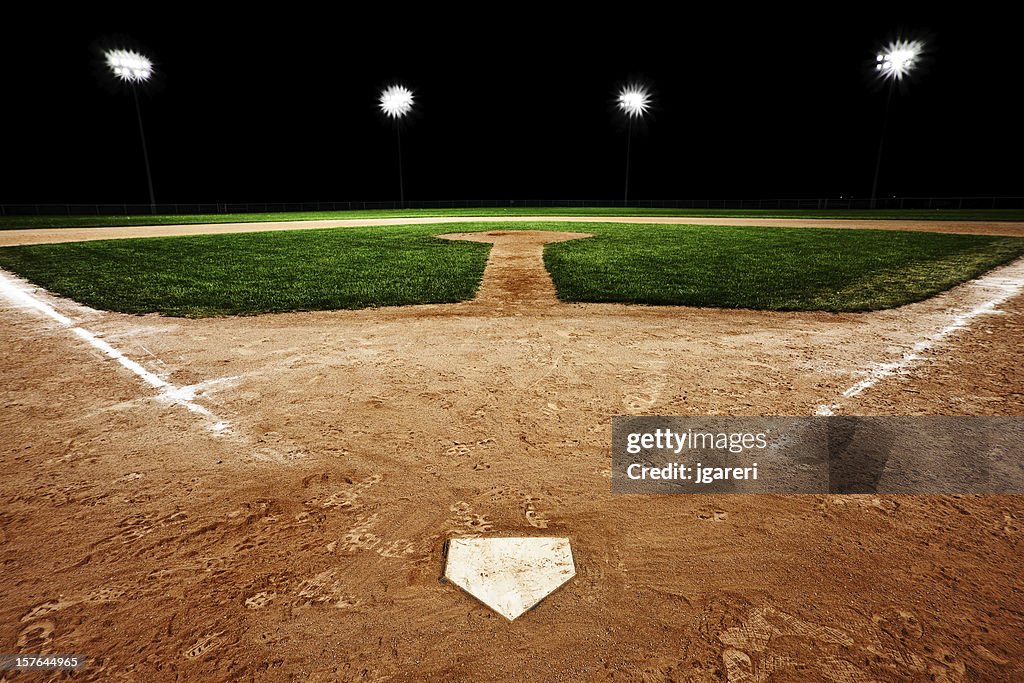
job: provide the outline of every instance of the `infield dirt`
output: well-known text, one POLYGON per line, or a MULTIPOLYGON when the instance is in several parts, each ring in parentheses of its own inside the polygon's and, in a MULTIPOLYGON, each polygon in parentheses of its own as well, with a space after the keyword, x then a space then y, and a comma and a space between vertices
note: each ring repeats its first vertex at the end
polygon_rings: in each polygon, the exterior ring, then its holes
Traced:
MULTIPOLYGON (((1013 496, 618 496, 610 494, 610 417, 625 414, 809 415, 828 403, 844 414, 1020 414, 1024 385, 1024 303, 1018 295, 924 353, 922 358, 851 399, 841 393, 881 363, 895 361, 985 298, 971 282, 925 302, 871 314, 782 313, 559 303, 540 259, 543 242, 582 237, 577 233, 492 231, 463 237, 495 242, 479 298, 462 304, 193 320, 103 313, 37 292, 36 296, 180 388, 231 426, 222 435, 182 406, 153 401, 153 391, 53 321, 0 300, 1 398, 0 651, 77 653, 97 659, 75 679, 105 681, 664 680, 793 681, 1017 680, 1024 677, 1024 597, 1020 590, 1024 502, 1013 496), (578 576, 512 624, 440 580, 444 539, 469 534, 568 536, 578 576)), ((1019 278, 1022 263, 1000 270, 1019 278)))
POLYGON ((746 218, 668 217, 555 216, 519 217, 461 217, 441 217, 288 221, 271 222, 74 228, 38 228, 0 231, 0 246, 145 237, 182 236, 198 234, 222 234, 323 228, 388 226, 414 224, 546 222, 559 223, 616 223, 714 225, 899 230, 931 232, 1009 236, 1024 236, 1024 223, 1008 221, 894 220, 746 218))

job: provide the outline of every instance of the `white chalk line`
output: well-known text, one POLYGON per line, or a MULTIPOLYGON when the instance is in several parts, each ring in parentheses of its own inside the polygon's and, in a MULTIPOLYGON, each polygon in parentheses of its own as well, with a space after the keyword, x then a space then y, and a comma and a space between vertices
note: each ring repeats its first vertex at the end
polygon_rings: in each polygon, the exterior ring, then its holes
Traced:
MULTIPOLYGON (((156 400, 183 407, 208 419, 210 430, 217 434, 230 431, 230 424, 193 400, 197 392, 205 386, 233 380, 238 378, 223 378, 200 384, 180 387, 157 376, 123 354, 94 333, 75 324, 72 320, 32 294, 20 281, 0 271, 0 292, 15 305, 34 309, 66 327, 89 344, 134 373, 150 386, 159 391, 156 400)), ((921 359, 924 353, 933 348, 957 331, 967 328, 973 320, 981 316, 1001 313, 997 307, 1024 291, 1024 258, 999 269, 991 275, 982 277, 961 286, 980 292, 995 291, 994 295, 968 310, 955 315, 949 324, 917 343, 898 360, 879 364, 867 372, 867 376, 842 392, 841 399, 849 399, 876 385, 884 379, 900 373, 921 359)), ((814 414, 821 416, 833 415, 840 406, 839 402, 819 405, 814 414)))
MULTIPOLYGON (((968 327, 977 317, 1004 313, 997 308, 1010 299, 1024 292, 1024 259, 1020 259, 988 275, 966 283, 961 286, 987 298, 966 311, 955 314, 947 325, 917 343, 897 360, 877 365, 867 372, 867 376, 842 392, 841 399, 852 398, 889 377, 902 373, 910 366, 921 360, 924 354, 937 346, 953 334, 968 327)), ((840 406, 838 402, 818 406, 815 414, 821 416, 833 415, 840 406)))
POLYGON ((95 333, 79 325, 33 294, 28 285, 0 270, 0 293, 14 305, 35 310, 65 327, 88 344, 133 373, 149 386, 158 391, 155 400, 166 404, 180 406, 206 419, 209 430, 218 435, 230 432, 230 423, 220 418, 205 407, 195 402, 196 393, 208 387, 238 378, 223 378, 189 386, 178 386, 160 377, 125 355, 95 333))

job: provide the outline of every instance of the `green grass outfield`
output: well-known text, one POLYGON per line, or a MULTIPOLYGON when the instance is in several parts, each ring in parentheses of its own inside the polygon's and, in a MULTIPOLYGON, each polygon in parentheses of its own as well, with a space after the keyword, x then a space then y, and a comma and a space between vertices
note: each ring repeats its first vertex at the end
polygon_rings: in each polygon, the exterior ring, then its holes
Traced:
MULTIPOLYGON (((0 265, 54 292, 96 308, 131 313, 200 316, 453 302, 473 298, 481 280, 490 244, 437 240, 436 233, 494 230, 492 223, 459 223, 111 240, 0 248, 0 265)), ((869 230, 575 223, 572 230, 593 233, 595 237, 548 245, 544 259, 563 300, 786 310, 860 311, 892 307, 924 299, 1024 254, 1024 238, 869 230)), ((547 222, 503 224, 500 229, 558 229, 547 222)))
POLYGON ((129 226, 288 221, 359 219, 407 217, 444 217, 459 216, 482 217, 507 216, 668 216, 701 217, 862 219, 947 220, 976 221, 1024 221, 1024 209, 975 210, 969 209, 844 210, 704 209, 575 208, 508 208, 449 209, 364 210, 342 211, 175 215, 140 215, 60 216, 0 216, 0 230, 11 229, 129 226))

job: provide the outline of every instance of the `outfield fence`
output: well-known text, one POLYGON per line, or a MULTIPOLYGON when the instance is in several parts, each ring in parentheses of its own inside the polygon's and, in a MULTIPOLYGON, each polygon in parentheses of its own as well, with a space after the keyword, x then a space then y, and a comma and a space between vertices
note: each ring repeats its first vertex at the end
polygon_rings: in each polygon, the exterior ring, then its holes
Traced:
POLYGON ((957 197, 918 197, 856 198, 724 199, 682 200, 632 200, 627 203, 622 201, 586 199, 495 199, 411 201, 322 201, 267 203, 238 203, 234 202, 141 204, 117 203, 44 203, 0 204, 0 216, 46 215, 116 215, 162 214, 169 215, 353 211, 364 210, 515 208, 585 208, 783 210, 787 209, 818 210, 967 209, 979 210, 1024 209, 1024 197, 998 196, 961 196, 957 197))

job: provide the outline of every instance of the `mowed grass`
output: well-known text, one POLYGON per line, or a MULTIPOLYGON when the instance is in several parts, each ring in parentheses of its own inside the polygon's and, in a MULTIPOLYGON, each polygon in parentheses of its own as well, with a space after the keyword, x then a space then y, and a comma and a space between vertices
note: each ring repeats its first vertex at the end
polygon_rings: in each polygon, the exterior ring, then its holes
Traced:
POLYGON ((322 229, 305 231, 112 240, 0 248, 0 266, 23 276, 49 290, 96 308, 127 313, 155 313, 189 317, 293 311, 346 309, 428 303, 449 303, 473 298, 482 276, 490 245, 436 239, 424 228, 402 226, 385 230, 373 228, 322 229))
MULTIPOLYGON (((97 308, 130 313, 160 313, 182 317, 456 302, 473 298, 481 280, 490 244, 438 240, 436 233, 495 230, 494 223, 459 223, 114 240, 0 248, 0 265, 52 291, 97 308)), ((779 310, 861 311, 893 307, 924 299, 1024 254, 1024 238, 869 230, 579 223, 572 230, 592 233, 595 237, 548 245, 543 256, 560 298, 567 301, 676 305, 779 310)), ((558 230, 554 223, 501 224, 501 229, 558 230)))
POLYGON ((544 257, 561 300, 584 302, 608 302, 774 310, 863 311, 890 308, 927 298, 1024 254, 1024 239, 1018 238, 902 231, 645 225, 635 232, 603 229, 599 237, 549 245, 544 257))
POLYGON ((945 220, 974 221, 1024 221, 1024 209, 933 209, 875 210, 837 209, 831 210, 793 209, 702 209, 539 207, 500 207, 502 208, 372 210, 174 215, 93 215, 71 216, 52 215, 36 216, 0 216, 0 230, 47 228, 104 227, 258 222, 422 217, 573 216, 667 216, 700 217, 860 219, 945 220))

